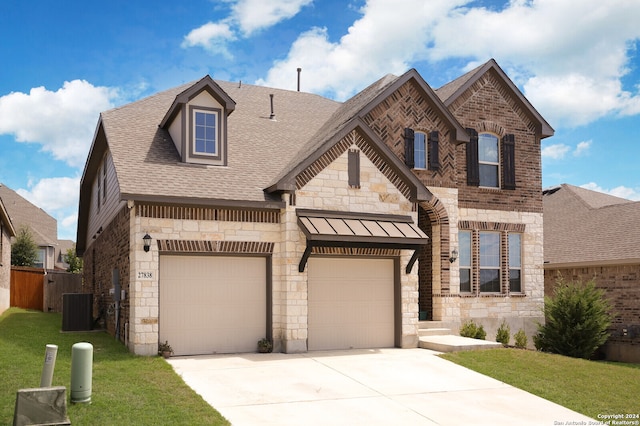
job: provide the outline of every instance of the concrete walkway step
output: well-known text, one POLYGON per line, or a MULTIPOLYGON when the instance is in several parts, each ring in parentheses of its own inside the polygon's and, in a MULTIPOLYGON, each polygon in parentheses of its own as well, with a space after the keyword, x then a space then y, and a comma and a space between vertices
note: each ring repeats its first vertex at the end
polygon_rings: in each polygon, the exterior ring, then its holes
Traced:
POLYGON ((452 335, 435 335, 431 336, 419 336, 419 347, 440 352, 452 352, 474 350, 497 348, 503 347, 504 346, 500 343, 452 335))
POLYGON ((448 335, 452 335, 452 333, 451 329, 447 328, 422 328, 420 329, 419 330, 419 336, 427 336, 448 335))

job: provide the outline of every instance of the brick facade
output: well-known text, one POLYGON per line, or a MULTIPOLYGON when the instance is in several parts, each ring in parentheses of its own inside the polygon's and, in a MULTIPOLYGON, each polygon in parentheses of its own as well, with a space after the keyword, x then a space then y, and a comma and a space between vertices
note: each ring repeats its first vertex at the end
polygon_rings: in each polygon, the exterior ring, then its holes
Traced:
POLYGON ((130 220, 130 212, 126 206, 120 210, 112 221, 97 236, 90 249, 84 255, 83 279, 86 284, 83 289, 94 294, 93 314, 101 326, 105 328, 112 335, 117 336, 124 343, 127 338, 127 324, 129 320, 130 308, 130 267, 129 258, 130 238, 129 234, 130 220), (116 306, 114 287, 114 277, 119 278, 120 288, 125 291, 125 298, 116 306))
POLYGON ((475 208, 479 209, 536 212, 542 212, 542 189, 540 143, 535 132, 535 125, 506 89, 505 84, 492 70, 485 74, 462 95, 448 107, 463 127, 475 129, 478 133, 486 132, 493 133, 500 139, 507 133, 514 134, 516 147, 515 161, 516 179, 516 190, 505 190, 467 186, 466 151, 465 145, 460 145, 456 151, 457 179, 459 190, 459 204, 461 208, 475 208))
MULTIPOLYGON (((450 322, 454 328, 466 319, 471 318, 484 325, 490 338, 494 337, 502 319, 506 319, 514 332, 523 327, 531 339, 540 318, 543 304, 542 207, 540 145, 534 122, 522 106, 516 102, 504 83, 494 71, 490 70, 473 84, 449 106, 449 110, 464 127, 475 129, 478 133, 491 132, 501 139, 506 133, 515 134, 516 148, 515 162, 516 174, 516 189, 509 190, 468 186, 466 172, 466 144, 454 145, 451 132, 434 105, 429 102, 415 82, 407 82, 366 115, 365 120, 402 161, 405 155, 403 133, 405 126, 422 132, 440 131, 440 169, 436 171, 413 169, 414 173, 434 195, 432 201, 420 205, 418 220, 420 227, 430 238, 430 243, 420 255, 419 270, 419 310, 426 313, 428 319, 450 322), (449 262, 450 252, 457 247, 458 222, 464 223, 468 230, 498 229, 505 233, 507 229, 523 232, 523 274, 525 281, 523 294, 508 295, 507 269, 501 271, 503 291, 500 295, 460 295, 458 262, 449 262)), ((502 252, 502 264, 505 269, 507 251, 504 245, 502 252)))

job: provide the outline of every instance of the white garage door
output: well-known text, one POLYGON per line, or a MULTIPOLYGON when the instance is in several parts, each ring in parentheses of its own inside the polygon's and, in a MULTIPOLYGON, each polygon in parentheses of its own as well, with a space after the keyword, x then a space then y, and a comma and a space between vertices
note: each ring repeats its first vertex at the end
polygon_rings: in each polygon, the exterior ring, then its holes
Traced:
POLYGON ((308 264, 308 350, 394 347, 394 263, 392 259, 317 258, 310 258, 308 264))
POLYGON ((174 355, 187 355, 221 353, 255 352, 258 340, 266 336, 266 259, 262 257, 175 256, 163 255, 160 259, 159 294, 159 337, 161 342, 167 340, 174 350, 174 355))

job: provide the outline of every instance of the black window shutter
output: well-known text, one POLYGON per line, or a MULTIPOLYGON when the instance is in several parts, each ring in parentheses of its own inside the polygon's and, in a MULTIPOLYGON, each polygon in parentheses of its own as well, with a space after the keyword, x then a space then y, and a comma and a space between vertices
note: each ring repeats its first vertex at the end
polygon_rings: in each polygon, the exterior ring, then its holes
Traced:
POLYGON ((515 170, 515 139, 513 134, 506 134, 502 140, 502 156, 503 184, 503 189, 516 189, 515 170))
POLYGON ((439 131, 434 131, 429 134, 428 143, 428 163, 429 161, 428 168, 431 170, 439 170, 440 166, 439 159, 439 131))
POLYGON ((467 150, 466 154, 467 158, 467 184, 470 186, 479 186, 479 171, 478 148, 478 133, 473 129, 468 128, 466 129, 470 137, 470 141, 467 146, 467 150))
POLYGON ((405 164, 410 168, 414 168, 415 163, 414 160, 414 130, 410 128, 405 128, 404 132, 405 146, 405 164))
POLYGON ((360 159, 358 150, 349 150, 348 155, 348 183, 350 187, 360 188, 360 159))

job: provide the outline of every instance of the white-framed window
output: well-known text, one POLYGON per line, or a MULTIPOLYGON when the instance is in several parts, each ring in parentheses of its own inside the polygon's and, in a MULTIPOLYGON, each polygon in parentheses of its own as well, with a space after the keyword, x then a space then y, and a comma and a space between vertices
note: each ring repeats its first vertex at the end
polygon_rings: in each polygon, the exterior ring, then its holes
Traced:
POLYGON ((509 292, 518 293, 522 292, 522 235, 518 233, 508 233, 508 240, 509 284, 509 292))
POLYGON ((479 185, 483 187, 491 187, 498 188, 500 184, 499 177, 500 158, 499 153, 499 138, 495 135, 488 133, 482 133, 478 135, 478 152, 479 174, 479 185))
POLYGON ((496 232, 479 232, 479 287, 481 293, 501 293, 500 254, 500 233, 496 232))
POLYGON ((459 231, 459 259, 460 281, 460 292, 469 293, 472 291, 472 232, 467 230, 459 231))
POLYGON ((196 155, 219 156, 218 135, 219 127, 218 120, 219 116, 217 111, 209 110, 193 109, 193 126, 192 130, 193 134, 193 153, 196 155))
POLYGON ((420 132, 414 132, 414 168, 419 169, 427 169, 428 162, 427 161, 427 155, 428 149, 427 140, 427 134, 420 132))
POLYGON ((38 248, 40 249, 37 249, 37 257, 35 262, 34 263, 34 267, 43 268, 45 268, 46 264, 45 265, 46 259, 46 249, 42 248, 38 248))

